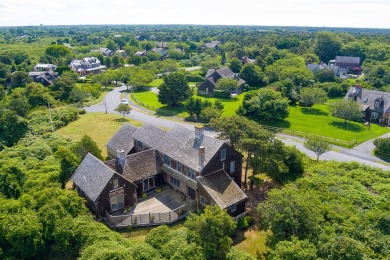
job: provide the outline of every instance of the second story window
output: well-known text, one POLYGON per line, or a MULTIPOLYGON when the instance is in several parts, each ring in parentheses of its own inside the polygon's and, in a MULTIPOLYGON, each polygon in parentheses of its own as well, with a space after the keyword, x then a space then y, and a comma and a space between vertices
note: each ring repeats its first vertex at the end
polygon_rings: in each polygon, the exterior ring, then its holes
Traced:
POLYGON ((221 161, 224 161, 226 158, 226 149, 222 149, 221 152, 221 161))
POLYGON ((167 166, 171 166, 171 158, 169 156, 165 155, 163 157, 164 164, 169 165, 167 166))
POLYGON ((139 149, 143 149, 143 143, 137 140, 136 143, 136 144, 139 149))
POLYGON ((230 164, 230 173, 234 172, 235 170, 235 161, 231 161, 230 164))
POLYGON ((375 102, 375 107, 379 107, 380 102, 379 104, 379 102, 375 102))
POLYGON ((188 169, 188 177, 189 177, 193 179, 195 179, 196 175, 195 177, 195 171, 193 169, 189 168, 188 169))
POLYGON ((182 171, 182 164, 179 162, 177 162, 177 171, 181 173, 182 171))
POLYGON ((118 183, 118 179, 114 179, 113 182, 114 189, 117 188, 118 188, 119 184, 118 183))

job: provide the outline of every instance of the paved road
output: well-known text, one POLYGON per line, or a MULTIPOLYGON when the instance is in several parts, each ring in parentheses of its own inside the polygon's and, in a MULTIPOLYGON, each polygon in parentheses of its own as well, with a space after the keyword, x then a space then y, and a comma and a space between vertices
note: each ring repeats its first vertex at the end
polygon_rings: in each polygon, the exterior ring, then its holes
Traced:
MULTIPOLYGON (((330 151, 320 156, 320 160, 332 160, 344 162, 356 161, 356 162, 381 168, 381 169, 390 170, 390 167, 380 163, 380 159, 370 154, 371 152, 367 153, 358 149, 352 149, 338 148, 339 151, 330 151)), ((194 125, 178 121, 169 120, 165 118, 157 117, 151 112, 131 102, 133 109, 128 117, 157 127, 166 128, 172 128, 176 123, 189 129, 193 129, 194 125)), ((107 112, 109 113, 120 114, 114 110, 120 103, 120 96, 122 91, 126 90, 126 86, 121 86, 106 94, 105 98, 105 102, 86 108, 86 112, 107 112)), ((278 135, 278 138, 286 144, 294 146, 301 151, 313 158, 317 157, 315 153, 307 149, 303 145, 303 139, 285 135, 278 135)), ((205 134, 214 137, 217 133, 206 129, 205 134)))

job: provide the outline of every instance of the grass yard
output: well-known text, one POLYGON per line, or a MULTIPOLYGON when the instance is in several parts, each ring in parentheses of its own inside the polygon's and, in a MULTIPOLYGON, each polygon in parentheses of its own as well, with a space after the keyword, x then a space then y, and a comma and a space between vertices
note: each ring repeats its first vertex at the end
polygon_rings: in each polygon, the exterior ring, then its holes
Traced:
MULTIPOLYGON (((135 102, 151 110, 155 110, 159 109, 162 115, 179 116, 177 117, 185 118, 189 116, 189 113, 185 111, 185 105, 180 105, 176 107, 172 108, 166 106, 158 102, 157 94, 149 91, 145 91, 143 92, 136 92, 132 93, 135 102)), ((212 102, 219 99, 223 103, 224 107, 223 116, 231 116, 235 114, 235 112, 242 103, 243 97, 244 99, 244 94, 243 94, 231 99, 223 99, 211 97, 206 97, 194 95, 195 98, 200 98, 203 100, 208 100, 212 102)))
MULTIPOLYGON (((108 155, 106 150, 105 145, 115 132, 120 128, 123 123, 122 116, 110 114, 98 113, 86 113, 88 114, 81 115, 79 120, 71 123, 67 126, 60 129, 55 132, 58 134, 67 137, 71 138, 73 140, 77 141, 81 139, 83 135, 88 135, 97 143, 98 147, 102 150, 102 155, 104 159, 108 155)), ((142 123, 138 121, 133 120, 126 118, 126 122, 138 127, 142 125, 142 123)))
POLYGON ((238 249, 240 250, 248 253, 255 257, 257 256, 257 252, 262 253, 269 251, 269 249, 266 245, 266 242, 267 232, 263 231, 260 231, 252 229, 249 229, 245 231, 237 231, 234 236, 233 239, 233 246, 238 249))
POLYGON ((289 117, 282 121, 274 122, 259 122, 259 123, 276 127, 287 128, 290 130, 300 131, 338 139, 345 141, 352 141, 357 139, 358 144, 389 132, 388 128, 372 124, 370 130, 361 123, 348 121, 345 125, 343 119, 336 118, 332 116, 327 105, 314 105, 312 109, 298 106, 289 106, 289 117))
POLYGON ((149 82, 148 86, 153 87, 158 87, 163 83, 163 79, 157 79, 153 80, 150 84, 149 82))

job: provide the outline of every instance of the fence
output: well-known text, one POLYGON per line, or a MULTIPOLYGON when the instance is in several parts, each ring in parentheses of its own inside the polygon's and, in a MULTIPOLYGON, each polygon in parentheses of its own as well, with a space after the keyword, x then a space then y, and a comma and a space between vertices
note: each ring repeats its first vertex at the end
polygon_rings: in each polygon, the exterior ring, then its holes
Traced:
POLYGON ((132 100, 136 103, 147 109, 154 111, 158 111, 159 109, 144 103, 139 101, 139 100, 135 98, 133 94, 130 95, 132 100))
POLYGON ((186 203, 185 204, 173 210, 168 212, 139 214, 123 215, 114 216, 106 213, 106 220, 110 227, 116 227, 139 226, 147 226, 154 225, 169 224, 179 220, 183 218, 189 214, 186 203))
POLYGON ((350 148, 358 144, 357 139, 355 139, 351 141, 346 141, 334 138, 322 136, 305 132, 294 130, 269 126, 265 125, 261 125, 263 128, 276 133, 283 133, 283 134, 295 136, 303 138, 315 137, 319 137, 328 142, 337 145, 350 148))

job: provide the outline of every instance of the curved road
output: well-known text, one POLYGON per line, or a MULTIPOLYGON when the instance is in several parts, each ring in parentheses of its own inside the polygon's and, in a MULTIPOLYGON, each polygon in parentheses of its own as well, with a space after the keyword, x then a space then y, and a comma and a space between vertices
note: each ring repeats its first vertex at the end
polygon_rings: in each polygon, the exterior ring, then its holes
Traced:
MULTIPOLYGON (((320 160, 332 160, 344 162, 356 161, 362 164, 378 167, 385 170, 390 170, 390 167, 380 163, 380 159, 362 151, 357 151, 353 149, 349 149, 341 148, 340 152, 334 151, 330 151, 321 155, 320 160)), ((172 128, 176 123, 189 129, 193 129, 194 125, 187 123, 157 117, 152 113, 132 103, 131 105, 133 109, 127 117, 136 120, 162 128, 172 128)), ((120 103, 120 95, 127 88, 124 86, 115 88, 113 91, 107 93, 104 99, 106 101, 84 109, 88 112, 104 112, 116 114, 120 114, 114 110, 120 103)), ((299 150, 311 157, 316 159, 316 154, 303 146, 303 139, 285 135, 280 135, 277 137, 286 144, 294 146, 299 150)), ((210 136, 215 136, 216 133, 207 129, 204 133, 210 136)))

